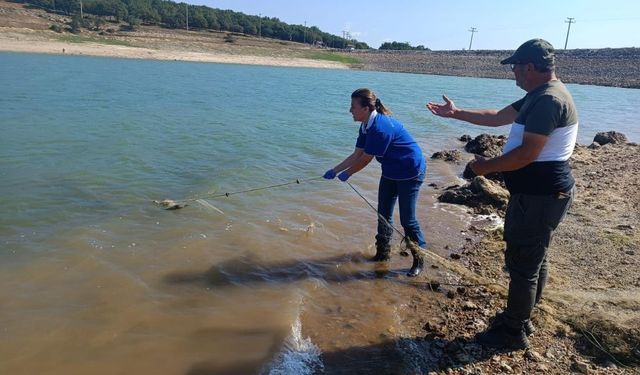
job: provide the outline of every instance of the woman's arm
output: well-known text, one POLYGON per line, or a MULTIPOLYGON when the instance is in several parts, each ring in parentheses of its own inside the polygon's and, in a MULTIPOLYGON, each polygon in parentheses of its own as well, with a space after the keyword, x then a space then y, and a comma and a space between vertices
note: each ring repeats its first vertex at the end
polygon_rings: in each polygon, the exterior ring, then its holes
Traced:
POLYGON ((361 154, 355 161, 345 172, 347 172, 349 176, 350 176, 356 173, 365 167, 370 163, 374 156, 362 152, 361 154))
POLYGON ((354 152, 333 168, 333 171, 337 174, 347 169, 351 168, 358 159, 364 154, 364 150, 361 148, 355 148, 354 152))

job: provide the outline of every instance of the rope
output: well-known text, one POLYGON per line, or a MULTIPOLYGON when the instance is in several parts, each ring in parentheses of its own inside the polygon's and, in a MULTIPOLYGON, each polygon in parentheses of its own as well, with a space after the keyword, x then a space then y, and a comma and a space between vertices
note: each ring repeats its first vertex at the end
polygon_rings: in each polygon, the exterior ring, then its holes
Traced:
POLYGON ((294 184, 300 184, 306 182, 322 179, 324 178, 322 176, 316 177, 304 179, 297 179, 294 181, 278 184, 266 186, 237 191, 221 193, 213 193, 201 195, 197 197, 193 198, 179 200, 175 200, 175 202, 180 202, 180 203, 196 201, 205 198, 211 199, 215 198, 224 197, 228 197, 232 195, 240 194, 281 187, 294 184))
MULTIPOLYGON (((484 281, 485 278, 468 269, 453 263, 430 250, 424 249, 414 244, 412 240, 407 238, 403 233, 382 216, 366 197, 357 190, 350 182, 346 181, 348 185, 356 194, 362 198, 365 202, 376 214, 378 218, 402 237, 401 244, 405 243, 405 248, 410 247, 423 255, 468 279, 474 281, 484 281)), ((180 203, 195 201, 205 198, 209 198, 228 197, 232 195, 240 194, 269 189, 323 179, 323 177, 315 177, 306 179, 298 179, 289 182, 244 190, 214 194, 216 193, 205 194, 195 198, 174 201, 180 203)), ((621 362, 600 344, 593 333, 578 327, 585 338, 589 341, 598 349, 607 355, 620 366, 624 368, 631 368, 621 362)), ((435 282, 440 285, 469 287, 486 286, 498 286, 498 292, 505 295, 506 289, 499 283, 485 283, 481 282, 466 284, 444 283, 435 282)), ((573 326, 571 322, 541 308, 538 308, 538 310, 555 318, 566 324, 573 326)), ((443 312, 447 309, 441 302, 436 299, 436 302, 443 312)), ((435 292, 433 282, 425 282, 431 291, 435 292)), ((463 345, 461 348, 465 354, 470 355, 463 345)), ((554 298, 549 298, 550 302, 554 302, 554 298)), ((449 324, 447 318, 445 324, 449 324)), ((415 283, 420 284, 423 282, 416 282, 415 283)))
MULTIPOLYGON (((497 283, 481 283, 482 277, 467 269, 451 262, 435 253, 426 249, 421 248, 392 224, 383 216, 377 210, 369 200, 354 187, 350 182, 346 181, 348 185, 356 194, 362 198, 365 202, 376 214, 379 219, 394 231, 401 236, 400 247, 406 249, 413 250, 420 253, 433 261, 442 265, 447 268, 464 276, 473 281, 479 282, 475 284, 467 284, 463 286, 478 286, 501 285, 497 283)), ((325 177, 320 176, 304 179, 298 179, 283 183, 260 187, 230 192, 205 194, 192 198, 170 201, 173 203, 179 203, 182 205, 187 202, 199 201, 205 198, 211 199, 222 197, 228 197, 232 195, 240 194, 275 188, 312 181, 320 180, 325 177)))
MULTIPOLYGON (((402 241, 408 246, 412 246, 416 251, 452 270, 455 269, 459 272, 465 274, 463 275, 474 280, 482 279, 482 277, 466 269, 463 270, 458 267, 454 267, 451 262, 432 251, 420 247, 414 244, 410 239, 406 241, 407 237, 381 215, 374 206, 370 203, 368 199, 361 194, 352 184, 347 181, 346 182, 367 204, 371 209, 375 211, 378 217, 387 225, 402 236, 402 241)), ((476 286, 501 285, 498 283, 486 283, 482 284, 478 283, 479 284, 471 284, 476 286)), ((471 286, 470 284, 465 286, 471 286)))
POLYGON ((401 242, 405 240, 406 236, 401 232, 394 226, 386 220, 386 218, 380 214, 377 210, 353 185, 347 181, 346 182, 354 191, 358 195, 362 198, 377 215, 379 219, 381 219, 386 225, 390 227, 394 230, 401 236, 402 236, 402 240, 401 242))

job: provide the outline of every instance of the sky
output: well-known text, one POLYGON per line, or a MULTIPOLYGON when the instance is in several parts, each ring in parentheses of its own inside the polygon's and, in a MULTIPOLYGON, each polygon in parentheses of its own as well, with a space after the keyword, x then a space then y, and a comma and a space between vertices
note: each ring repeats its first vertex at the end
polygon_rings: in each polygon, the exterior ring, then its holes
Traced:
MULTIPOLYGON (((468 49, 471 41, 471 28, 475 28, 471 49, 504 50, 517 48, 522 42, 534 38, 543 38, 552 43, 556 49, 564 49, 568 26, 567 17, 573 18, 566 48, 599 48, 640 47, 640 32, 636 29, 640 24, 640 0, 539 0, 535 1, 477 0, 432 1, 428 0, 369 0, 361 1, 339 0, 186 0, 190 4, 204 5, 214 8, 227 9, 251 15, 275 17, 286 23, 314 26, 325 32, 340 36, 347 30, 353 38, 366 42, 371 48, 378 48, 384 42, 409 42, 412 46, 422 45, 433 50, 455 50, 468 49)), ((180 3, 185 0, 173 0, 180 3)))

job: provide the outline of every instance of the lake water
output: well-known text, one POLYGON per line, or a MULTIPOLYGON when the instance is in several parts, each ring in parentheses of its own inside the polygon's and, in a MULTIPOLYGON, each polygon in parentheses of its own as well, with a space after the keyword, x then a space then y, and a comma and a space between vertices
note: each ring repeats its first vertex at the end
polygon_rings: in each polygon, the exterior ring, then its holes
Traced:
MULTIPOLYGON (((121 373, 188 374, 260 373, 289 374, 385 369, 391 347, 406 373, 419 371, 419 355, 400 343, 407 299, 421 292, 404 275, 412 260, 395 255, 389 265, 377 266, 363 260, 373 254, 376 214, 348 185, 336 181, 314 180, 352 151, 358 128, 349 115, 350 93, 358 87, 371 87, 417 139, 427 156, 437 151, 462 147, 456 139, 463 134, 477 135, 489 129, 434 117, 423 106, 428 101, 439 101, 443 92, 463 108, 501 108, 525 94, 512 81, 374 72, 306 69, 0 53, 0 346, 0 373, 107 374, 121 373), (180 211, 164 211, 150 202, 155 199, 187 199, 296 181, 303 183, 208 200, 225 214, 194 203, 180 211)), ((640 90, 569 85, 579 110, 581 130, 577 141, 588 145, 597 131, 620 130, 632 141, 640 142, 640 90)), ((438 190, 424 184, 418 214, 432 250, 442 255, 461 247, 470 217, 463 208, 435 203, 438 190)), ((426 182, 444 186, 457 183, 462 166, 430 161, 426 182)), ((375 202, 379 166, 375 162, 349 180, 368 200, 375 202)), ((428 269, 420 280, 449 278, 444 270, 428 269)), ((427 298, 435 302, 443 297, 432 292, 427 298)), ((491 132, 506 135, 509 127, 491 132)))

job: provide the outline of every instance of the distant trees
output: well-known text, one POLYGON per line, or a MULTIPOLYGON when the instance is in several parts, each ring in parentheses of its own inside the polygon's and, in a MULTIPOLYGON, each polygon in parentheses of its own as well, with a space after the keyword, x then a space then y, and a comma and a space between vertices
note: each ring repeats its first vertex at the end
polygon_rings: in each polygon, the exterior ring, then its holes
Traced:
POLYGON ((70 25, 70 31, 75 34, 79 33, 80 31, 82 21, 79 14, 75 14, 72 18, 70 25))
POLYGON ((21 1, 23 2, 31 4, 41 8, 48 9, 63 13, 70 15, 80 10, 80 0, 34 0, 32 1, 21 1))
MULTIPOLYGON (((83 9, 84 13, 110 18, 116 21, 125 21, 132 27, 142 24, 149 25, 157 25, 169 28, 187 28, 187 7, 188 9, 188 27, 196 29, 222 31, 226 31, 312 44, 319 42, 329 47, 342 48, 352 45, 357 49, 369 49, 366 43, 355 40, 350 40, 324 32, 315 26, 307 27, 300 25, 290 25, 281 21, 277 18, 251 16, 243 13, 175 2, 168 0, 82 0, 83 9)), ((46 9, 71 15, 79 13, 81 0, 15 0, 15 1, 32 4, 46 9)))
POLYGON ((127 17, 129 13, 127 8, 125 4, 119 0, 103 0, 101 1, 85 1, 83 4, 84 12, 92 14, 99 16, 108 17, 113 17, 117 21, 123 20, 127 17))
POLYGON ((423 45, 419 45, 415 47, 411 46, 408 42, 398 42, 395 41, 391 42, 386 42, 382 44, 379 48, 381 50, 431 50, 427 48, 426 49, 423 45))

